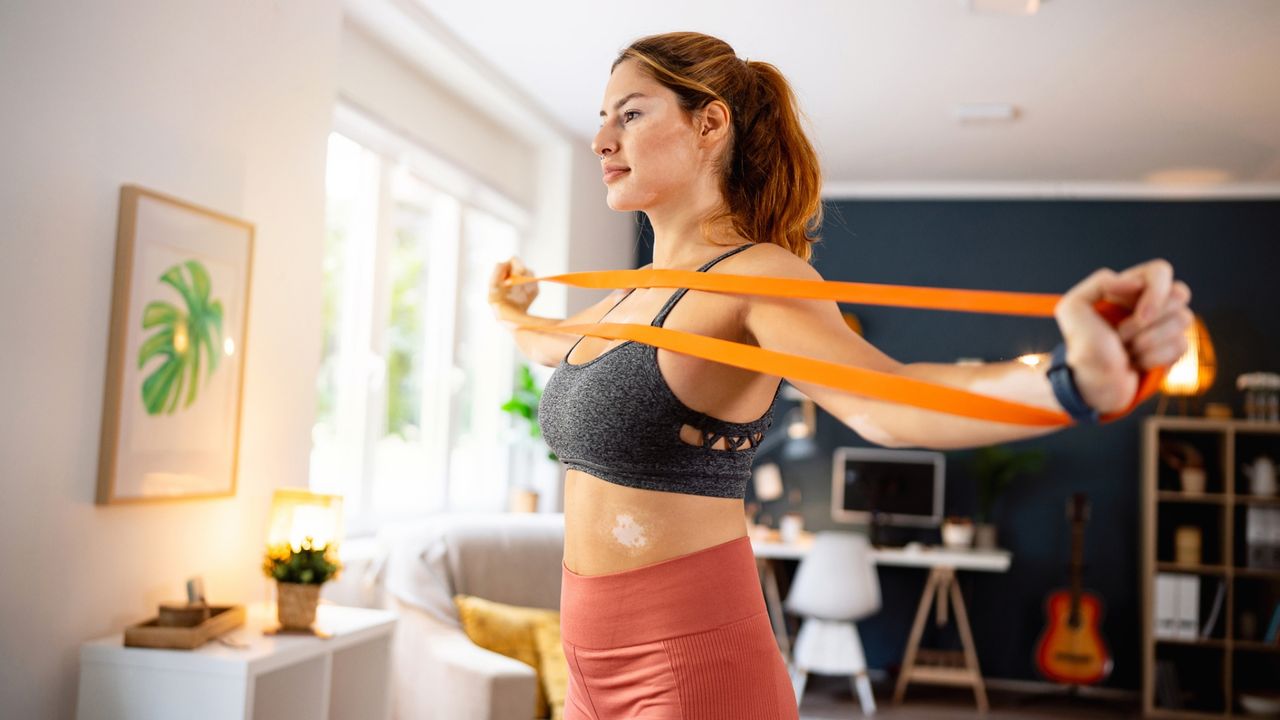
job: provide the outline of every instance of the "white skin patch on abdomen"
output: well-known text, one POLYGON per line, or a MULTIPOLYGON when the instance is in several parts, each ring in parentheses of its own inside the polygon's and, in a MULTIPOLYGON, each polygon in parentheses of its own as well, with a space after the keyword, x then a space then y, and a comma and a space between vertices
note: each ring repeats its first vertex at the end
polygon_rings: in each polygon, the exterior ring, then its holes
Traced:
POLYGON ((612 534, 615 540, 625 547, 630 548, 643 548, 647 543, 644 528, 638 525, 631 514, 618 514, 615 520, 615 524, 612 529, 612 534))

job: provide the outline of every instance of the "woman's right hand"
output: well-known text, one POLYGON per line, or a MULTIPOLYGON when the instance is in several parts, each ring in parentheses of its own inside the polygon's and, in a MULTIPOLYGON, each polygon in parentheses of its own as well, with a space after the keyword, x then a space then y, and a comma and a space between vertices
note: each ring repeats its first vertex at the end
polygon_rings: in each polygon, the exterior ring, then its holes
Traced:
POLYGON ((532 276, 533 272, 522 263, 518 258, 514 256, 508 260, 497 264, 492 274, 488 300, 495 312, 504 306, 525 314, 538 293, 537 283, 527 283, 511 286, 505 285, 504 281, 509 277, 524 276, 532 276))

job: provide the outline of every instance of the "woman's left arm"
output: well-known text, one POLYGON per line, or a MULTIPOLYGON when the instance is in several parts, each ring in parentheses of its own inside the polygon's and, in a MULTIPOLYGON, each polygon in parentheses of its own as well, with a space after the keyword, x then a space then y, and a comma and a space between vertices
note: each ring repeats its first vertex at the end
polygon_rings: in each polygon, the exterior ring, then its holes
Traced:
MULTIPOLYGON (((1065 293, 1054 312, 1066 343, 1068 361, 1084 399, 1102 414, 1125 408, 1138 389, 1138 371, 1172 364, 1185 350, 1184 331, 1191 321, 1189 287, 1173 278, 1173 268, 1164 260, 1154 260, 1117 273, 1103 268, 1065 293), (1136 309, 1132 316, 1113 329, 1094 309, 1095 302, 1103 299, 1136 309)), ((1060 410, 1047 377, 1047 367, 1032 367, 1016 361, 969 365, 934 363, 901 363, 880 351, 848 327, 834 301, 748 296, 744 305, 744 326, 760 347, 914 378, 1047 409, 1060 410)), ((973 419, 871 398, 799 380, 787 379, 806 395, 868 441, 888 447, 967 448, 1043 436, 1057 429, 973 419)), ((781 248, 781 253, 759 253, 750 272, 775 276, 822 280, 821 276, 808 264, 781 248)))

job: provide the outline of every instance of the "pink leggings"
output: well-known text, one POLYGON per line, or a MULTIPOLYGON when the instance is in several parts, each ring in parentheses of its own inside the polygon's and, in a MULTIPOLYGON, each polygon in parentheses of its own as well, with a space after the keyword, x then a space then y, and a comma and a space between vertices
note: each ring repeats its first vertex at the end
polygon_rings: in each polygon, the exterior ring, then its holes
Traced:
POLYGON ((562 565, 561 622, 563 643, 570 675, 564 720, 798 720, 797 704, 788 673, 772 632, 749 539, 745 537, 627 571, 588 576, 578 575, 562 565))

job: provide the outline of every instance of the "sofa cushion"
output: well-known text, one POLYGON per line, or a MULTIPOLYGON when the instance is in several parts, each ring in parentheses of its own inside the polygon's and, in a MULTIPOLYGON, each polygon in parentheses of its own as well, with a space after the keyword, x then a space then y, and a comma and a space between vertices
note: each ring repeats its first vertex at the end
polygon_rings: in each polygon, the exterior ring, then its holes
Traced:
POLYGON ((533 668, 538 676, 534 718, 546 718, 549 713, 547 696, 535 630, 539 623, 549 623, 559 627, 559 612, 551 610, 509 605, 459 593, 454 599, 464 632, 476 645, 522 662, 533 668))
POLYGON ((539 678, 549 706, 551 720, 562 720, 568 685, 568 667, 563 645, 558 613, 554 618, 548 617, 539 618, 535 623, 534 634, 540 662, 539 678))

